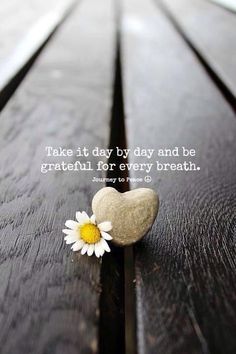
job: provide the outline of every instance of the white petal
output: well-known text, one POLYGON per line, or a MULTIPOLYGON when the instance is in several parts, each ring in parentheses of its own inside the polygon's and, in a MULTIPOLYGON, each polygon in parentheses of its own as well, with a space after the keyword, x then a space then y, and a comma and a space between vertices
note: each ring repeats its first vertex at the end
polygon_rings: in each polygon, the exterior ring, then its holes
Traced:
POLYGON ((77 241, 71 240, 67 240, 66 243, 68 245, 75 243, 77 241))
POLYGON ((77 237, 71 236, 67 236, 63 239, 66 241, 66 244, 71 244, 77 241, 78 240, 77 237))
POLYGON ((75 221, 71 220, 67 220, 65 224, 65 226, 71 229, 75 229, 78 225, 79 224, 75 221))
POLYGON ((84 241, 82 240, 80 240, 76 242, 71 248, 73 251, 79 251, 84 245, 84 241))
POLYGON ((90 219, 88 215, 84 210, 82 213, 82 214, 84 218, 85 221, 88 222, 90 221, 90 219))
POLYGON ((98 226, 100 230, 100 231, 104 231, 106 232, 111 230, 112 229, 112 225, 110 221, 106 221, 101 223, 98 225, 98 226))
POLYGON ((96 224, 96 218, 94 214, 90 217, 90 220, 92 224, 96 224))
POLYGON ((81 217, 82 213, 78 211, 77 213, 76 211, 76 218, 79 223, 81 222, 81 217))
POLYGON ((85 211, 83 211, 79 216, 79 224, 82 225, 86 223, 89 223, 90 222, 90 218, 89 217, 85 211))
POLYGON ((90 244, 85 243, 81 251, 82 256, 83 255, 87 252, 89 245, 90 244))
POLYGON ((74 235, 75 233, 75 231, 70 229, 63 229, 62 232, 67 235, 74 235))
POLYGON ((99 248, 99 253, 101 257, 102 257, 105 251, 102 243, 101 240, 98 242, 99 248))
POLYGON ((103 256, 105 251, 103 250, 105 249, 101 248, 100 253, 101 258, 103 256))
POLYGON ((95 253, 96 257, 98 257, 99 259, 100 255, 100 243, 99 242, 95 244, 95 253))
POLYGON ((94 244, 90 244, 87 251, 88 256, 91 256, 93 254, 94 250, 94 244))
POLYGON ((106 252, 110 252, 111 251, 109 246, 106 240, 102 238, 101 237, 100 243, 102 244, 103 248, 106 252))
POLYGON ((112 240, 112 239, 111 235, 103 231, 101 233, 102 237, 106 240, 112 240))

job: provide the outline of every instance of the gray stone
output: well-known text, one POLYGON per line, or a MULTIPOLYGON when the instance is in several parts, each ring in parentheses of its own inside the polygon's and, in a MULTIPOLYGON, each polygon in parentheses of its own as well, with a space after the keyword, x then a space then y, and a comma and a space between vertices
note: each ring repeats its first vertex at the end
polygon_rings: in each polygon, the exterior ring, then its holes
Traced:
POLYGON ((105 221, 111 221, 113 227, 110 233, 113 238, 113 242, 117 245, 124 246, 133 244, 142 238, 152 226, 158 212, 159 204, 158 194, 154 190, 147 188, 140 188, 130 191, 124 193, 120 193, 113 188, 109 187, 105 187, 98 191, 95 195, 92 202, 92 210, 96 217, 98 223, 105 221))

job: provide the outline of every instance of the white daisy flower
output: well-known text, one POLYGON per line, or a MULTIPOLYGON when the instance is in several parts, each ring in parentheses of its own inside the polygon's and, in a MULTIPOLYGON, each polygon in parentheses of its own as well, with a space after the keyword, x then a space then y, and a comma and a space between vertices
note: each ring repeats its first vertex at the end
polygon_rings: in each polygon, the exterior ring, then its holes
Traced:
POLYGON ((108 232, 112 229, 112 225, 110 221, 105 221, 97 225, 95 215, 92 215, 89 219, 89 217, 85 211, 81 212, 76 212, 76 217, 77 221, 69 220, 66 221, 65 226, 69 228, 61 231, 66 234, 65 238, 66 244, 73 244, 71 248, 73 251, 77 251, 81 250, 81 254, 83 255, 87 253, 88 256, 91 256, 94 252, 97 257, 102 257, 105 251, 110 253, 110 248, 107 242, 112 239, 112 238, 108 232))

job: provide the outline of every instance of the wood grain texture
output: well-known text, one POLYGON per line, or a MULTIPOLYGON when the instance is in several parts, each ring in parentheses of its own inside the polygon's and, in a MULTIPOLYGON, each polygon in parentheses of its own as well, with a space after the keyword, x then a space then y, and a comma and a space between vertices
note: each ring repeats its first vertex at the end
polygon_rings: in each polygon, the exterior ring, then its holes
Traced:
MULTIPOLYGON (((131 188, 143 186, 154 188, 160 195, 160 212, 152 229, 142 242, 135 247, 136 265, 137 337, 139 354, 183 354, 212 353, 232 354, 236 352, 236 269, 235 258, 236 202, 235 163, 236 141, 236 122, 234 114, 195 57, 169 21, 151 1, 137 0, 123 0, 122 7, 123 14, 121 35, 124 96, 128 146, 132 149, 137 146, 145 148, 171 148, 183 146, 196 149, 197 156, 194 161, 202 170, 194 172, 158 172, 154 169, 150 174, 152 180, 151 184, 139 183, 131 183, 131 188)), ((184 159, 166 157, 158 160, 164 162, 180 162, 184 159)), ((129 156, 129 162, 145 162, 142 158, 129 156)), ((133 172, 130 177, 144 177, 145 173, 133 172)))
POLYGON ((236 55, 236 43, 234 34, 236 30, 236 18, 235 14, 217 5, 205 0, 194 0, 190 1, 186 0, 178 0, 174 1, 168 0, 155 0, 158 2, 162 2, 164 5, 175 19, 188 39, 221 80, 236 99, 236 73, 235 69, 236 55))
MULTIPOLYGON (((45 157, 45 146, 59 146, 75 149, 79 146, 95 147, 107 147, 109 138, 109 129, 115 53, 115 25, 112 0, 103 0, 98 3, 93 0, 86 0, 56 34, 23 83, 1 114, 0 147, 0 174, 1 178, 0 207, 0 345, 2 354, 81 353, 97 353, 98 349, 99 300, 100 294, 100 260, 72 253, 69 246, 64 243, 62 231, 66 219, 74 219, 76 210, 85 210, 91 214, 90 206, 93 194, 102 186, 91 182, 93 176, 101 177, 100 172, 51 172, 44 175, 40 173, 40 163, 60 161, 63 159, 45 157)), ((97 160, 94 156, 91 160, 94 166, 97 160)), ((79 158, 67 158, 72 162, 79 158)))

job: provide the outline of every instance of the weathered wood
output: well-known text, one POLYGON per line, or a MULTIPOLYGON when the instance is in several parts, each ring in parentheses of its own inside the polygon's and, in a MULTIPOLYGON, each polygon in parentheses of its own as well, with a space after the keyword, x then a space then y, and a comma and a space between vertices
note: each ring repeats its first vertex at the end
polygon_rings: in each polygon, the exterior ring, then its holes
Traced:
MULTIPOLYGON (((151 1, 138 0, 124 0, 122 10, 123 15, 121 36, 122 46, 122 65, 124 88, 124 99, 128 146, 132 149, 136 146, 147 148, 171 148, 183 146, 196 149, 197 156, 193 161, 201 167, 200 171, 190 172, 160 172, 153 170, 150 174, 152 183, 131 183, 131 188, 143 186, 155 188, 160 196, 160 212, 152 229, 143 241, 135 246, 136 266, 137 336, 139 354, 230 353, 236 353, 236 286, 235 245, 236 191, 235 175, 236 127, 235 115, 194 55, 169 21, 151 1)), ((129 162, 144 162, 141 158, 129 156, 129 162)), ((132 172, 131 177, 144 177, 146 173, 132 172)), ((176 162, 176 158, 165 157, 166 162, 176 162)))
POLYGON ((236 100, 236 72, 235 68, 236 56, 236 43, 235 39, 236 23, 236 18, 235 14, 229 11, 208 1, 200 0, 194 0, 190 1, 186 0, 178 0, 174 1, 168 0, 156 0, 157 2, 161 1, 174 18, 188 39, 232 94, 236 100))
MULTIPOLYGON (((85 210, 91 213, 91 202, 93 194, 102 186, 91 182, 93 176, 101 177, 100 172, 51 172, 44 175, 40 173, 40 163, 62 161, 57 158, 45 158, 45 146, 60 146, 75 149, 79 146, 108 147, 115 52, 115 28, 113 0, 98 1, 88 0, 81 3, 77 10, 55 35, 17 92, 2 112, 1 119, 0 144, 1 205, 0 210, 0 250, 1 254, 0 271, 0 343, 1 353, 7 354, 44 353, 96 353, 98 349, 99 301, 101 288, 100 283, 100 271, 101 261, 93 257, 82 256, 78 253, 72 253, 69 246, 64 243, 62 231, 66 219, 73 219, 77 210, 85 210)), ((96 158, 91 157, 92 164, 96 163, 96 158)), ((73 157, 71 161, 78 159, 73 157)))
POLYGON ((69 12, 75 2, 71 0, 67 1, 63 0, 57 1, 51 0, 46 2, 42 1, 26 1, 22 3, 17 1, 11 0, 2 4, 0 12, 0 43, 1 47, 0 58, 0 104, 3 105, 7 100, 14 89, 17 85, 19 80, 18 76, 24 76, 23 72, 26 67, 54 32, 69 12))

